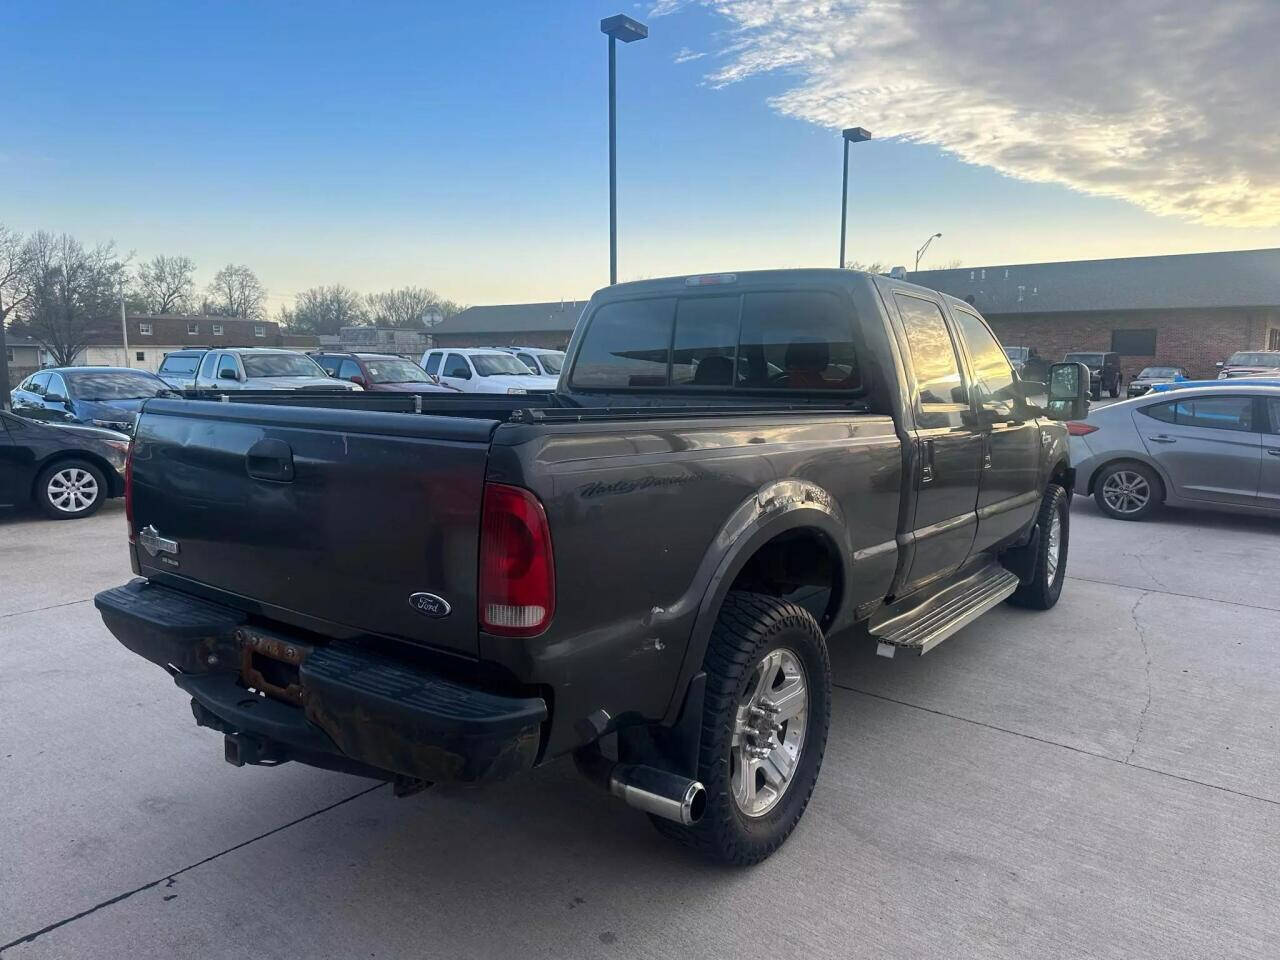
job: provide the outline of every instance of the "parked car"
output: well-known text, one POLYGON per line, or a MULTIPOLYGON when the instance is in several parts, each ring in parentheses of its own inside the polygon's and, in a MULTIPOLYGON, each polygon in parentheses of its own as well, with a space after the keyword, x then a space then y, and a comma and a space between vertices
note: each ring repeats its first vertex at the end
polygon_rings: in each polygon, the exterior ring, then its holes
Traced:
POLYGON ((1119 397, 1123 380, 1123 374, 1119 354, 1112 352, 1068 352, 1063 361, 1084 363, 1090 369, 1091 398, 1095 400, 1100 399, 1102 391, 1106 390, 1111 398, 1119 397))
POLYGON ((1005 347, 1005 353, 1014 369, 1024 381, 1037 382, 1042 382, 1046 381, 1049 364, 1037 351, 1034 347, 1026 346, 1005 347))
POLYGON ((1226 361, 1217 364, 1219 370, 1218 379, 1226 379, 1257 377, 1280 377, 1280 351, 1241 351, 1232 354, 1226 361))
POLYGON ((534 391, 550 391, 556 388, 558 377, 534 375, 523 362, 512 354, 496 348, 451 348, 428 350, 423 357, 422 365, 427 374, 438 376, 441 383, 465 392, 478 393, 519 394, 534 391))
POLYGON ((96 596, 105 625, 127 648, 161 666, 191 698, 196 723, 223 733, 225 758, 237 765, 296 760, 394 781, 401 794, 440 780, 477 782, 506 777, 571 752, 586 775, 652 818, 662 833, 727 862, 756 863, 777 849, 800 819, 819 774, 832 706, 827 640, 862 622, 883 653, 923 653, 1005 599, 1036 610, 1054 606, 1065 582, 1073 475, 1063 423, 1087 414, 1087 370, 1078 363, 1052 367, 1048 411, 1028 403, 995 335, 969 304, 913 284, 847 270, 784 270, 624 283, 596 292, 573 336, 556 394, 488 397, 483 414, 459 410, 454 397, 424 397, 421 415, 324 408, 152 401, 139 423, 131 462, 130 554, 138 580, 96 596))
POLYGON ((508 347, 502 349, 515 355, 536 375, 558 378, 562 368, 565 356, 564 351, 529 347, 508 347))
POLYGON ((44 423, 0 411, 0 504, 13 506, 34 503, 51 519, 73 519, 91 516, 107 498, 123 496, 124 491, 124 468, 130 439, 127 435, 114 431, 65 423, 44 423))
POLYGON ((1093 496, 1103 513, 1118 520, 1147 519, 1159 505, 1264 513, 1280 513, 1280 387, 1256 385, 1243 381, 1227 386, 1168 389, 1093 411, 1084 421, 1068 424, 1076 481, 1075 494, 1093 496))
POLYGON ((1137 376, 1128 383, 1127 390, 1127 397, 1133 397, 1140 396, 1148 392, 1156 385, 1179 382, 1191 382, 1191 377, 1185 369, 1179 366, 1155 366, 1143 368, 1137 376))
MULTIPOLYGON (((301 352, 271 348, 230 348, 204 351, 201 355, 192 384, 194 388, 202 390, 221 390, 358 391, 362 389, 359 385, 330 377, 312 358, 301 352)), ((183 368, 187 366, 188 351, 181 351, 183 368)))
POLYGON ((30 419, 95 426, 130 433, 143 402, 172 392, 168 384, 150 372, 128 368, 98 367, 63 367, 46 369, 27 376, 10 394, 11 408, 16 414, 30 419))
POLYGON ((367 391, 380 392, 458 394, 458 388, 444 385, 435 377, 428 374, 414 362, 394 355, 363 353, 312 353, 311 357, 332 377, 353 383, 367 391))

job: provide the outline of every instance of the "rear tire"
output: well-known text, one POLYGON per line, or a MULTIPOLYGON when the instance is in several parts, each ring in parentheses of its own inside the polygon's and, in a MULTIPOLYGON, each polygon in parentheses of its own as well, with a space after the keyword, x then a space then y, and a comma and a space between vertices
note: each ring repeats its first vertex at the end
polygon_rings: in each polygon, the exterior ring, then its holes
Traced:
POLYGON ((732 592, 727 596, 711 635, 703 666, 707 676, 697 777, 707 790, 706 810, 699 823, 686 827, 664 819, 650 818, 659 832, 726 864, 749 865, 761 862, 779 848, 801 819, 819 775, 829 728, 831 671, 824 635, 812 615, 799 606, 760 593, 732 592), (780 719, 798 704, 803 696, 803 713, 780 719), (752 751, 768 751, 767 756, 746 756, 752 751))
POLYGON ((1119 378, 1116 379, 1109 391, 1110 397, 1114 399, 1120 397, 1120 386, 1121 386, 1119 378))
POLYGON ((1064 581, 1068 551, 1070 515, 1067 492, 1060 486, 1052 483, 1043 496, 1037 521, 1040 533, 1036 548, 1034 565, 1030 579, 1018 587, 1008 600, 1011 605, 1038 610, 1048 610, 1058 603, 1064 581))
POLYGON ((35 498, 42 511, 50 518, 56 520, 79 519, 90 516, 97 512, 109 494, 108 483, 102 471, 95 465, 83 460, 63 460, 45 469, 36 481, 35 498))
POLYGON ((1154 512, 1159 501, 1162 489, 1159 479, 1151 468, 1138 462, 1128 461, 1109 465, 1099 472, 1094 481, 1094 499, 1101 511, 1113 519, 1133 521, 1144 520, 1154 512))

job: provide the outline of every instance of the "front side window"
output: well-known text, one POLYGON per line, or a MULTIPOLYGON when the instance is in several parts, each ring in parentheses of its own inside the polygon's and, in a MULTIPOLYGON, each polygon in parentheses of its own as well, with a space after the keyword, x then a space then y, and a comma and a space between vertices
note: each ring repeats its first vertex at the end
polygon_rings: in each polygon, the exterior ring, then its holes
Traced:
POLYGON ((521 352, 516 354, 517 358, 528 368, 531 373, 538 374, 540 373, 538 366, 531 354, 521 352))
POLYGON ((918 413, 924 427, 948 426, 958 422, 959 415, 968 407, 954 346, 939 305, 932 301, 899 293, 895 293, 917 380, 918 413))
POLYGON ((218 379, 239 379, 238 367, 234 356, 229 354, 224 354, 220 359, 218 365, 218 379))
POLYGON ((338 375, 338 379, 348 380, 352 380, 356 378, 363 378, 358 364, 354 360, 348 359, 344 359, 341 364, 338 375))
POLYGON ((431 375, 436 375, 439 369, 441 361, 443 355, 439 353, 433 353, 428 356, 425 367, 426 372, 431 375))
MULTIPOLYGON (((66 399, 69 395, 62 375, 52 374, 48 382, 48 386, 46 392, 46 396, 60 396, 66 399)), ((88 394, 80 394, 86 399, 96 399, 88 394)))
POLYGON ((565 355, 560 352, 550 352, 540 354, 538 358, 546 374, 551 375, 558 376, 561 372, 565 355))
POLYGON ((982 408, 998 417, 1008 418, 1013 416, 1017 396, 1012 368, 994 336, 982 321, 975 315, 963 310, 954 310, 953 313, 968 351, 972 365, 973 383, 977 401, 982 408))
POLYGON ((242 359, 247 377, 256 378, 300 377, 318 377, 325 376, 324 371, 316 365, 314 361, 304 355, 287 353, 272 353, 254 354, 246 353, 242 359))
POLYGON ((443 376, 464 379, 470 379, 472 375, 470 368, 465 357, 459 354, 453 353, 449 353, 444 363, 443 376))

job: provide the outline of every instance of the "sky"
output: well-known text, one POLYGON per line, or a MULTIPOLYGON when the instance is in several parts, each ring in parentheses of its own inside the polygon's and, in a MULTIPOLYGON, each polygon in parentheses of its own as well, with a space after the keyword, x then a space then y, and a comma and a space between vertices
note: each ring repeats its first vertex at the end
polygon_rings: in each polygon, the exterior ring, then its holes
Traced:
POLYGON ((912 267, 917 246, 940 231, 921 267, 1010 263, 1280 246, 1279 1, 1256 0, 723 0, 414 2, 111 3, 14 0, 0 9, 6 54, 0 60, 0 222, 16 230, 68 232, 88 243, 110 240, 140 261, 159 253, 192 256, 201 286, 226 262, 246 263, 262 277, 273 311, 306 287, 337 282, 365 292, 415 283, 466 304, 583 298, 608 281, 607 46, 599 19, 621 11, 649 24, 650 37, 618 48, 619 272, 621 279, 771 267, 837 265, 842 126, 863 126, 874 139, 851 146, 849 260, 912 267))

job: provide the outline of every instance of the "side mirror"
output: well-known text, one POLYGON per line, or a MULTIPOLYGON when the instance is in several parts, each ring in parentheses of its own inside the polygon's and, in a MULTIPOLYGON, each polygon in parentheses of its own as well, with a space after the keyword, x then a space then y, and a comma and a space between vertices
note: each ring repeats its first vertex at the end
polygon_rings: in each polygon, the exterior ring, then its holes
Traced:
POLYGON ((1065 362, 1050 365, 1045 413, 1052 419, 1064 421, 1082 419, 1087 416, 1089 408, 1090 376, 1088 365, 1079 362, 1065 362))
POLYGON ((44 398, 46 402, 56 404, 66 404, 68 401, 64 395, 56 393, 46 393, 44 398))
POLYGON ((367 383, 365 379, 362 375, 354 375, 347 378, 349 382, 353 383, 362 387, 366 387, 367 383))

